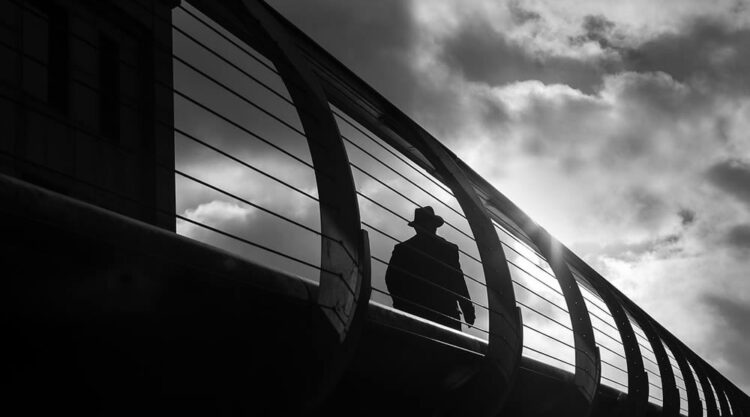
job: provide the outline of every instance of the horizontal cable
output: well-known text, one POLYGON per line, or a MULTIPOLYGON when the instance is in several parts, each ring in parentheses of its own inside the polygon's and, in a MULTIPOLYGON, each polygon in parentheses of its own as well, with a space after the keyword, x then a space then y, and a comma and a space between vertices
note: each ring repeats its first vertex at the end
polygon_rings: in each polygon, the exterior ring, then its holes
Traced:
POLYGON ((620 382, 614 380, 604 375, 601 375, 601 378, 609 382, 620 386, 626 389, 627 390, 628 386, 620 382))
MULTIPOLYGON (((506 257, 506 261, 520 270, 524 272, 529 276, 558 295, 564 298, 564 294, 558 289, 552 286, 534 274, 521 267, 513 261, 510 260, 510 258, 506 257)), ((508 245, 501 241, 501 244, 510 250, 515 252, 538 268, 542 269, 545 273, 547 275, 557 282, 557 278, 553 275, 541 268, 541 267, 518 252, 513 247, 508 245)))
MULTIPOLYGON (((192 181, 225 195, 273 216, 295 225, 307 231, 320 236, 324 236, 321 232, 299 222, 277 213, 271 210, 224 190, 177 169, 173 171, 179 175, 192 181)), ((343 244, 340 240, 338 242, 343 244)))
POLYGON ((627 370, 624 369, 607 361, 602 359, 601 362, 603 364, 607 365, 612 368, 616 369, 626 374, 628 373, 627 370))
POLYGON ((523 324, 523 327, 536 333, 546 337, 559 343, 574 350, 582 350, 579 348, 577 348, 569 343, 561 340, 549 334, 545 333, 540 330, 530 326, 531 325, 523 324))
MULTIPOLYGON (((292 100, 280 92, 251 74, 246 70, 217 52, 205 44, 189 33, 173 24, 172 27, 174 29, 197 45, 202 49, 219 59, 223 62, 249 78, 268 91, 289 104, 296 107, 296 106, 292 100)), ((278 73, 274 70, 274 75, 275 73, 283 83, 283 80, 278 73)))
MULTIPOLYGON (((375 181, 398 195, 410 203, 417 207, 421 207, 422 206, 418 203, 392 187, 368 172, 355 164, 351 162, 349 164, 357 170, 361 172, 375 181)), ((468 234, 450 222, 444 220, 445 224, 454 229, 466 237, 473 241, 475 241, 474 237, 468 234)))
POLYGON ((662 390, 662 387, 653 383, 649 381, 648 384, 660 390, 662 390))
MULTIPOLYGON (((607 317, 613 318, 612 313, 608 310, 608 303, 604 301, 595 289, 591 290, 585 290, 587 291, 582 291, 582 295, 590 305, 594 306, 598 310, 602 312, 607 317), (596 302, 597 300, 603 304, 607 307, 607 309, 601 306, 596 302)), ((579 285, 581 284, 578 279, 574 277, 574 278, 579 285)), ((605 320, 600 318, 600 320, 604 321, 605 323, 610 324, 605 320)), ((618 329, 615 327, 616 331, 618 329)))
POLYGON ((626 356, 608 347, 597 342, 597 345, 598 347, 608 351, 623 359, 627 360, 626 356))
POLYGON ((565 296, 546 283, 542 280, 529 272, 529 271, 507 258, 506 257, 506 262, 510 265, 514 267, 528 276, 554 292, 556 294, 564 298, 565 300, 565 296))
POLYGON ((652 354, 654 354, 653 350, 649 347, 639 341, 639 346, 648 352, 652 354))
POLYGON ((174 215, 175 217, 211 231, 247 244, 285 258, 324 272, 340 276, 340 273, 328 270, 303 260, 301 260, 292 256, 250 240, 243 238, 222 230, 188 218, 177 213, 169 213, 174 215))
POLYGON ((525 247, 540 258, 544 259, 537 249, 533 247, 518 236, 525 236, 532 240, 526 233, 519 229, 515 226, 508 223, 505 219, 498 217, 492 217, 492 220, 499 224, 495 225, 496 228, 500 228, 503 233, 510 237, 518 243, 525 247), (518 234, 510 233, 507 229, 512 230, 518 234))
POLYGON ((646 356, 643 356, 643 359, 649 362, 658 367, 659 366, 658 362, 657 362, 646 356))
POLYGON ((278 116, 272 113, 261 106, 220 81, 181 58, 179 56, 173 55, 174 60, 180 63, 191 70, 205 78, 237 98, 271 118, 295 133, 303 137, 306 137, 305 132, 278 116))
POLYGON ((516 299, 516 303, 537 314, 559 325, 567 330, 572 331, 573 331, 573 329, 557 320, 550 317, 544 313, 540 312, 532 307, 529 306, 522 302, 516 299))
POLYGON ((364 130, 352 122, 348 120, 348 118, 343 116, 340 112, 333 108, 332 109, 333 114, 341 118, 344 122, 352 127, 368 138, 374 143, 386 151, 411 168, 416 172, 441 189, 452 196, 454 196, 453 192, 449 188, 415 167, 401 156, 396 153, 380 142, 380 139, 376 139, 368 132, 364 130))
POLYGON ((539 294, 533 290, 530 289, 521 283, 518 282, 512 279, 512 283, 517 285, 518 286, 519 286, 528 292, 532 294, 563 312, 567 314, 569 314, 568 310, 565 309, 558 305, 554 302, 539 294))
POLYGON ((598 333, 617 343, 618 345, 623 346, 623 345, 622 341, 619 340, 612 336, 607 333, 604 332, 600 329, 596 327, 592 328, 596 331, 600 332, 598 333))
POLYGON ((564 360, 541 351, 527 345, 523 345, 524 349, 527 349, 531 351, 544 356, 551 359, 555 360, 572 367, 577 369, 576 365, 564 360))
POLYGON ((593 317, 597 319, 601 322, 606 326, 618 332, 618 334, 620 333, 620 329, 610 323, 591 311, 591 309, 588 309, 588 313, 593 317))
MULTIPOLYGON (((346 136, 342 134, 341 136, 343 140, 347 142, 377 162, 400 177, 437 201, 444 206, 463 218, 466 219, 465 215, 448 204, 412 180, 402 173, 395 169, 393 167, 374 155, 370 152, 354 142, 346 136)), ((455 197, 451 193, 451 197, 455 197)))
POLYGON ((267 139, 252 131, 236 122, 212 109, 186 94, 176 89, 172 89, 174 93, 189 102, 201 108, 226 122, 240 130, 248 134, 262 142, 272 147, 282 153, 297 161, 303 165, 317 172, 321 172, 314 167, 311 163, 303 160, 297 156, 272 143, 267 139))
POLYGON ((264 212, 287 222, 323 238, 337 243, 342 247, 347 255, 354 264, 358 264, 356 257, 351 253, 342 240, 333 238, 325 234, 299 222, 268 209, 215 186, 188 174, 175 169, 174 172, 179 175, 191 180, 213 190, 244 203, 264 212))
POLYGON ((251 53, 243 47, 237 42, 214 27, 214 26, 181 5, 177 6, 184 12, 191 16, 197 21, 201 23, 210 30, 215 33, 228 42, 240 50, 249 57, 265 67, 274 73, 279 74, 278 70, 257 57, 251 53))
POLYGON ((174 131, 179 134, 235 162, 284 186, 308 198, 321 204, 326 204, 316 197, 303 190, 267 173, 256 167, 204 141, 191 134, 184 131, 174 126, 174 131))

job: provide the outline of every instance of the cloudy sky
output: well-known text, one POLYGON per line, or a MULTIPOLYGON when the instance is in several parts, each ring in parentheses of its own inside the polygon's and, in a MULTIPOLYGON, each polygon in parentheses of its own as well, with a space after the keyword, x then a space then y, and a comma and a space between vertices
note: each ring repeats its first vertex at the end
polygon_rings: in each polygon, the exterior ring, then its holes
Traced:
POLYGON ((512 200, 734 382, 750 392, 750 212, 750 8, 745 0, 626 0, 542 0, 520 1, 482 0, 269 0, 270 4, 459 155, 512 200))

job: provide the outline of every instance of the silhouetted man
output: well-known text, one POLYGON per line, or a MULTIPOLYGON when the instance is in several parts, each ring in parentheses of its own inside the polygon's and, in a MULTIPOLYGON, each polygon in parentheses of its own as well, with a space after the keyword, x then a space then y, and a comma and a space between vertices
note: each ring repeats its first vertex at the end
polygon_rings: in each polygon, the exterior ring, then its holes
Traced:
POLYGON ((414 209, 414 221, 407 223, 417 231, 415 236, 404 242, 397 244, 394 248, 385 278, 388 289, 393 299, 393 306, 400 310, 411 313, 455 329, 461 330, 460 317, 457 304, 458 302, 468 324, 474 324, 475 314, 460 267, 458 247, 435 234, 437 230, 444 222, 440 216, 435 215, 431 206, 414 209))

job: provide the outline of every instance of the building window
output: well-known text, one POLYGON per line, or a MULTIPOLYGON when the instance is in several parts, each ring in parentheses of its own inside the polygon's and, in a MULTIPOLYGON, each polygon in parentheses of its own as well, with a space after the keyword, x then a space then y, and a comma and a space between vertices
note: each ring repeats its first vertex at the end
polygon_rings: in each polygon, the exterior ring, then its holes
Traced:
POLYGON ((119 61, 120 53, 119 46, 115 40, 105 34, 100 34, 99 41, 99 80, 100 122, 101 134, 106 137, 115 140, 119 139, 120 127, 120 65, 119 61))
POLYGON ((68 40, 68 21, 65 9, 50 2, 32 1, 24 4, 22 25, 23 65, 23 88, 27 93, 61 111, 67 111, 69 70, 68 65, 69 49, 68 40))

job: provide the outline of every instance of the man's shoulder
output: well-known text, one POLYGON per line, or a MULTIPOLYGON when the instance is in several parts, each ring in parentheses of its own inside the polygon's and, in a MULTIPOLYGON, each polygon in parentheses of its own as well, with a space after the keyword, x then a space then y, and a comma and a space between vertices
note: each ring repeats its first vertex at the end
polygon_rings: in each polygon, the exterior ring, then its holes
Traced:
POLYGON ((445 239, 445 238, 436 235, 437 240, 443 245, 449 248, 457 251, 458 249, 458 245, 445 239))

